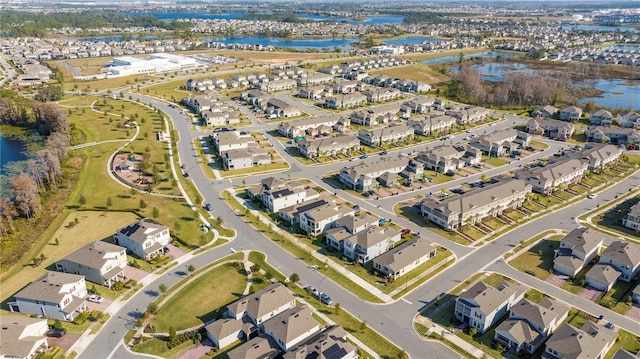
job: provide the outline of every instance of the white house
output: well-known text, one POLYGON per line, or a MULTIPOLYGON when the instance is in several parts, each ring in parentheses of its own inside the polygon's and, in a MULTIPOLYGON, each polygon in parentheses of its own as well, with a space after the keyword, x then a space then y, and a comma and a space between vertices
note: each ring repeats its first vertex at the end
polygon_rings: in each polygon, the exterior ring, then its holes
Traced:
POLYGON ((420 236, 418 236, 389 250, 389 251, 373 259, 373 268, 382 274, 395 280, 408 273, 412 270, 418 267, 432 258, 437 254, 437 246, 432 242, 420 236))
POLYGON ((12 358, 29 359, 37 357, 40 353, 47 350, 48 344, 46 334, 48 327, 47 319, 28 318, 30 317, 3 315, 0 319, 0 357, 9 359, 12 358))
POLYGON ((264 333, 271 336, 278 344, 283 351, 288 351, 308 338, 320 331, 320 325, 312 315, 312 310, 305 304, 299 304, 291 309, 283 312, 264 322, 264 333))
POLYGON ((110 288, 112 284, 125 278, 124 269, 127 265, 126 249, 122 247, 106 242, 98 241, 86 245, 68 255, 56 262, 56 270, 62 272, 84 275, 85 279, 97 284, 104 285, 110 288))
POLYGON ((148 260, 154 256, 162 253, 164 247, 170 243, 171 239, 168 227, 160 224, 148 218, 144 218, 117 231, 114 236, 114 242, 118 245, 125 247, 131 253, 143 259, 148 260))
POLYGON ((556 249, 555 254, 553 269, 558 272, 572 277, 576 275, 582 268, 598 254, 606 236, 590 228, 576 228, 563 237, 560 242, 558 249, 556 249))
POLYGON ((496 288, 479 281, 456 298, 455 315, 460 321, 467 323, 470 327, 475 328, 481 333, 484 333, 508 312, 511 306, 520 300, 524 297, 524 292, 522 292, 510 287, 505 281, 496 288))
POLYGON ((620 279, 630 283, 640 271, 640 246, 626 241, 614 241, 607 246, 601 253, 599 262, 605 264, 609 264, 617 270, 621 272, 620 279))

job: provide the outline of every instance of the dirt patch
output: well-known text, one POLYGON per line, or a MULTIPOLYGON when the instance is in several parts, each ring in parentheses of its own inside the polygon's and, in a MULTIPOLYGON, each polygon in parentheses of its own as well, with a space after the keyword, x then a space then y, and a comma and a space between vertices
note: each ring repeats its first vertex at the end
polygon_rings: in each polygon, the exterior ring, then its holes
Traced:
POLYGON ((143 160, 143 155, 133 153, 135 154, 119 154, 114 157, 111 169, 116 176, 128 184, 142 189, 155 184, 153 176, 143 173, 140 168, 143 160))

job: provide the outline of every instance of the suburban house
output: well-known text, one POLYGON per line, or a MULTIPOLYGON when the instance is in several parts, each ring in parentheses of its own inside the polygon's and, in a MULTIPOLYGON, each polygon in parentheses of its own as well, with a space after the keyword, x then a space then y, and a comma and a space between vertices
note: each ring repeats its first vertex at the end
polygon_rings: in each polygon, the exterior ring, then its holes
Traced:
POLYGON ((441 115, 437 116, 429 116, 423 119, 412 119, 408 120, 406 124, 413 129, 416 134, 424 135, 426 136, 431 135, 435 135, 444 133, 448 132, 451 128, 456 122, 455 118, 447 115, 441 115))
POLYGON ((240 122, 240 118, 234 110, 225 105, 224 101, 204 95, 188 96, 180 101, 180 102, 189 107, 201 117, 199 118, 209 126, 215 126, 238 123, 240 122))
POLYGON ((277 315, 295 307, 295 299, 290 291, 281 283, 275 283, 259 291, 238 300, 228 305, 225 317, 239 320, 245 316, 255 325, 261 324, 277 315))
POLYGON ((560 242, 559 246, 555 251, 553 269, 562 274, 573 277, 589 262, 598 255, 601 247, 604 241, 605 236, 591 228, 576 228, 563 237, 560 242))
POLYGON ((623 220, 622 224, 626 227, 638 231, 640 231, 640 202, 632 206, 629 210, 629 211, 623 220))
POLYGON ((621 127, 630 128, 640 129, 640 114, 631 111, 629 112, 623 113, 619 113, 617 116, 616 121, 621 127))
POLYGON ((297 81, 290 79, 280 79, 261 83, 258 88, 260 91, 271 92, 275 92, 279 91, 290 90, 297 86, 297 81))
POLYGON ((612 359, 639 359, 640 355, 636 354, 633 354, 619 347, 611 358, 612 359))
POLYGON ((126 248, 132 254, 142 259, 149 260, 154 256, 163 252, 163 248, 170 243, 171 239, 168 227, 160 224, 151 219, 144 218, 117 231, 114 236, 114 240, 115 244, 126 248))
POLYGON ((251 187, 246 191, 250 198, 261 201, 264 206, 273 213, 277 213, 284 208, 318 198, 320 194, 315 190, 297 181, 287 181, 283 179, 273 177, 269 177, 262 180, 260 184, 251 187))
POLYGON ((542 359, 590 358, 602 359, 613 345, 615 343, 617 335, 614 331, 587 320, 579 329, 567 323, 561 325, 557 331, 549 338, 545 344, 545 350, 542 355, 542 359))
POLYGON ((624 241, 613 241, 601 252, 599 263, 605 264, 609 264, 617 270, 621 272, 620 279, 626 282, 631 282, 640 271, 640 246, 624 241))
POLYGON ((613 115, 609 111, 602 109, 601 109, 590 112, 589 125, 604 126, 611 126, 613 122, 613 115))
POLYGON ((309 140, 305 139, 298 142, 298 148, 300 153, 307 158, 311 158, 331 156, 339 154, 347 155, 351 150, 360 151, 360 141, 357 137, 350 135, 339 135, 334 137, 323 137, 309 140))
POLYGON ((467 224, 472 224, 477 222, 488 216, 495 216, 500 214, 507 209, 520 207, 526 199, 526 195, 531 192, 531 185, 516 179, 505 179, 493 184, 488 185, 483 188, 476 188, 458 196, 447 198, 441 201, 438 201, 432 197, 425 198, 420 204, 421 214, 426 217, 431 221, 444 228, 455 229, 467 224))
POLYGON ((480 163, 482 159, 480 150, 467 145, 441 145, 419 153, 415 160, 423 164, 426 169, 432 170, 443 173, 465 167, 480 163))
POLYGON ((248 148, 244 149, 234 149, 227 151, 222 154, 223 167, 228 170, 240 169, 256 167, 272 163, 272 159, 271 156, 266 149, 260 148, 248 148))
POLYGON ((299 90, 298 95, 299 97, 308 99, 317 100, 332 94, 333 92, 331 88, 324 85, 317 85, 314 86, 303 88, 299 90))
POLYGON ((540 302, 535 303, 523 298, 511 307, 509 317, 496 327, 494 339, 508 348, 518 352, 525 351, 532 355, 542 344, 564 321, 567 318, 570 308, 544 296, 540 302))
POLYGON ((308 73, 307 76, 302 77, 297 80, 299 86, 314 86, 328 83, 334 80, 333 76, 327 74, 317 73, 308 73))
POLYGON ((276 359, 282 354, 277 343, 269 336, 262 334, 249 340, 245 343, 227 352, 228 359, 252 359, 256 358, 265 359, 276 359))
POLYGON ((373 268, 385 276, 396 280, 407 273, 433 258, 437 253, 437 248, 436 244, 420 236, 418 236, 410 240, 395 247, 373 259, 373 268))
POLYGON ((604 168, 606 166, 617 161, 623 153, 623 149, 614 145, 598 144, 592 143, 594 144, 587 144, 583 150, 571 153, 570 157, 579 159, 588 164, 588 170, 595 172, 601 172, 604 168))
POLYGON ((350 93, 356 91, 356 89, 360 87, 361 84, 357 81, 345 80, 343 80, 338 82, 333 85, 333 91, 336 93, 341 94, 345 94, 350 93))
POLYGON ((377 226, 379 223, 379 218, 368 214, 365 214, 357 216, 346 216, 341 218, 334 223, 335 228, 342 228, 346 230, 349 234, 354 234, 365 230, 369 228, 377 226))
POLYGON ((526 132, 532 134, 545 135, 551 138, 555 138, 565 140, 570 138, 575 133, 575 127, 573 124, 557 120, 536 118, 538 119, 530 119, 527 123, 526 128, 526 132))
POLYGON ((470 145, 479 149, 485 154, 490 156, 499 157, 519 148, 529 146, 531 139, 531 135, 511 128, 505 128, 505 129, 483 135, 469 143, 470 145))
POLYGON ((372 107, 364 110, 353 112, 350 117, 351 122, 353 123, 370 126, 381 124, 398 120, 398 114, 401 108, 401 104, 389 104, 384 106, 372 107))
POLYGON ((417 96, 410 100, 404 103, 403 105, 409 107, 413 113, 419 114, 423 114, 429 112, 434 103, 435 99, 428 97, 417 96))
POLYGON ((329 97, 326 98, 324 104, 326 107, 336 109, 345 109, 358 107, 362 106, 366 104, 367 100, 366 96, 359 92, 345 94, 329 97))
POLYGON ((582 109, 579 108, 575 106, 569 106, 560 110, 560 112, 559 119, 563 121, 574 122, 578 121, 582 115, 582 109))
POLYGON ((307 304, 298 304, 298 305, 275 316, 264 322, 264 334, 271 336, 277 343, 283 351, 288 351, 304 341, 304 340, 320 331, 320 325, 312 315, 312 311, 307 304))
POLYGON ((9 308, 12 312, 17 312, 29 315, 33 315, 66 321, 73 321, 76 316, 87 309, 85 298, 87 291, 84 277, 80 275, 58 272, 49 271, 38 279, 28 285, 14 295, 14 302, 8 302, 9 308))
POLYGON ((362 91, 362 93, 366 98, 368 102, 381 102, 393 100, 397 99, 401 96, 401 92, 397 90, 393 89, 385 88, 377 89, 372 90, 362 91))
POLYGON ((515 178, 520 179, 531 185, 534 192, 546 194, 551 193, 559 189, 565 188, 571 184, 576 184, 581 180, 588 169, 588 163, 582 161, 577 159, 564 158, 552 163, 550 162, 543 167, 535 167, 516 171, 515 178))
POLYGON ((558 110, 558 109, 552 106, 548 105, 544 106, 542 106, 531 112, 531 116, 535 117, 536 118, 550 118, 559 111, 558 110))
POLYGON ((339 177, 339 181, 353 190, 363 191, 367 191, 380 184, 388 186, 392 185, 397 181, 399 176, 411 180, 421 178, 424 170, 423 165, 407 157, 401 157, 397 158, 383 158, 376 162, 357 165, 350 167, 344 167, 340 172, 339 177))
POLYGON ((332 326, 324 331, 315 335, 291 351, 284 354, 282 359, 311 359, 315 358, 320 359, 358 359, 358 352, 356 347, 347 340, 347 333, 341 326, 332 326))
POLYGON ((0 357, 9 359, 12 358, 29 359, 38 357, 39 353, 46 351, 49 345, 46 334, 49 328, 46 319, 42 319, 19 316, 13 316, 3 315, 0 319, 0 357))
POLYGON ((314 208, 299 214, 299 225, 301 230, 310 234, 316 236, 332 228, 333 223, 343 217, 356 214, 352 208, 342 205, 337 205, 329 202, 328 204, 314 208))
POLYGON ((251 90, 240 94, 240 99, 246 102, 247 104, 258 107, 267 102, 271 97, 270 95, 264 92, 257 90, 251 90))
POLYGON ((360 130, 358 133, 358 137, 363 144, 370 146, 380 146, 385 143, 392 142, 398 142, 405 141, 414 134, 414 130, 410 127, 405 125, 397 125, 388 127, 366 130, 360 130))
POLYGON ((296 120, 289 122, 283 122, 278 125, 278 132, 284 136, 291 138, 294 138, 305 134, 308 129, 316 129, 322 126, 326 126, 338 132, 343 132, 346 127, 350 125, 350 121, 348 117, 336 116, 327 116, 325 117, 318 117, 296 120))
POLYGON ((611 143, 615 145, 626 145, 633 144, 637 149, 640 144, 640 129, 628 128, 596 126, 589 126, 586 132, 587 140, 591 142, 606 143, 611 143))
POLYGON ((272 98, 269 99, 264 107, 264 113, 276 118, 285 118, 294 117, 302 115, 301 110, 279 99, 272 98))
POLYGON ((300 215, 305 212, 318 207, 323 206, 329 203, 336 203, 333 201, 329 201, 324 198, 316 198, 312 199, 306 200, 298 204, 296 204, 280 209, 278 212, 279 217, 291 226, 299 223, 300 215))
POLYGON ((620 276, 621 272, 617 270, 612 266, 608 264, 600 263, 596 263, 585 275, 585 285, 596 289, 600 291, 606 292, 610 290, 620 276))
POLYGON ((395 243, 401 239, 401 231, 386 227, 373 226, 366 230, 350 234, 345 228, 336 228, 328 231, 325 239, 326 243, 337 250, 342 251, 345 257, 353 261, 357 260, 364 264, 384 253, 388 251, 395 243))
POLYGON ((483 120, 489 115, 489 111, 485 108, 476 106, 474 107, 469 107, 456 111, 446 111, 445 114, 450 116, 456 119, 456 123, 460 125, 465 125, 474 123, 483 120))
POLYGON ((221 318, 205 326, 207 336, 217 348, 224 348, 236 341, 244 338, 248 338, 251 333, 254 326, 250 319, 247 317, 242 317, 241 319, 229 318, 221 318))
POLYGON ((214 145, 218 152, 218 155, 221 155, 228 151, 235 149, 244 149, 252 147, 254 148, 259 146, 251 135, 239 135, 234 131, 227 131, 225 132, 219 132, 212 135, 214 145))
POLYGON ((219 111, 213 111, 211 110, 200 113, 201 118, 204 123, 208 126, 220 126, 240 123, 240 117, 235 111, 231 110, 224 110, 219 111))
POLYGON ((102 241, 98 241, 87 244, 56 262, 55 266, 57 271, 68 273, 77 274, 84 276, 86 280, 111 288, 112 284, 125 278, 124 269, 127 265, 126 249, 117 245, 102 241))
POLYGON ((457 319, 467 324, 471 327, 477 329, 479 333, 484 333, 507 313, 510 308, 524 297, 524 292, 520 291, 509 286, 508 282, 501 283, 497 288, 489 285, 481 281, 479 281, 457 297, 455 301, 455 315, 457 319))

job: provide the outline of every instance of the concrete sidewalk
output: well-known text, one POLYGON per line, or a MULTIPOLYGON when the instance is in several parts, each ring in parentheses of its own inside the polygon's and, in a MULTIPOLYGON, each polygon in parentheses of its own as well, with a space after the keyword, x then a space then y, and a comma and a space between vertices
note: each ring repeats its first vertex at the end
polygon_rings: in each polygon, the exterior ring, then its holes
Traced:
POLYGON ((446 329, 435 323, 428 318, 422 316, 418 314, 414 320, 428 328, 429 328, 425 336, 426 337, 432 332, 442 336, 444 340, 446 340, 452 343, 460 348, 466 352, 477 358, 482 358, 485 354, 482 350, 478 348, 446 329))

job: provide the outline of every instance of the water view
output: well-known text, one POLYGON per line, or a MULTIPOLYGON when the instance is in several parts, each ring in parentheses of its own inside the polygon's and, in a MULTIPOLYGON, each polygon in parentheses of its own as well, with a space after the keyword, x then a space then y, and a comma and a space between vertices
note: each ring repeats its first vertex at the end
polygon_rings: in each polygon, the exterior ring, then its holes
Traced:
POLYGON ((624 26, 615 26, 593 25, 563 25, 559 27, 561 30, 580 31, 601 31, 605 32, 616 31, 624 32, 628 31, 633 32, 640 32, 640 30, 632 27, 624 26))
MULTIPOLYGON (((500 57, 509 58, 522 56, 521 54, 499 51, 487 51, 485 52, 463 55, 463 59, 480 58, 490 58, 492 59, 500 57)), ((435 58, 427 60, 421 61, 420 64, 426 64, 428 65, 459 61, 460 57, 459 55, 453 55, 451 56, 447 56, 435 58)))
POLYGON ((27 159, 27 155, 23 152, 26 150, 26 145, 24 141, 17 139, 8 138, 0 135, 0 174, 5 174, 5 165, 10 162, 19 161, 27 159))
POLYGON ((231 38, 208 38, 203 40, 206 42, 220 42, 226 44, 245 44, 280 47, 285 47, 299 49, 307 49, 314 48, 319 49, 326 48, 331 49, 338 47, 344 50, 348 50, 352 48, 351 43, 359 41, 359 39, 357 38, 302 39, 267 38, 263 37, 235 37, 231 38))
POLYGON ((398 24, 404 21, 404 16, 373 16, 367 17, 360 21, 348 18, 338 18, 325 16, 321 15, 311 14, 296 14, 297 17, 304 19, 308 19, 316 21, 326 21, 345 22, 351 24, 368 24, 372 25, 383 24, 398 24))

